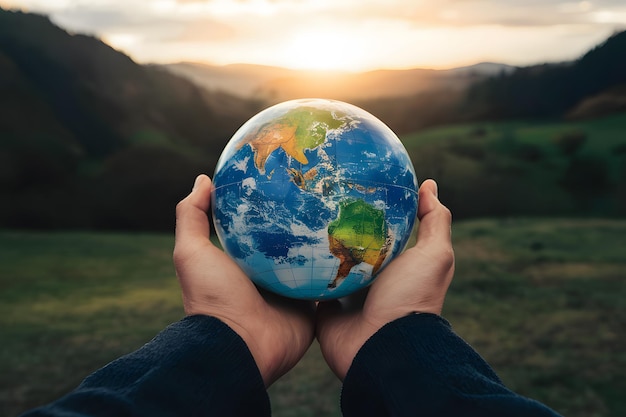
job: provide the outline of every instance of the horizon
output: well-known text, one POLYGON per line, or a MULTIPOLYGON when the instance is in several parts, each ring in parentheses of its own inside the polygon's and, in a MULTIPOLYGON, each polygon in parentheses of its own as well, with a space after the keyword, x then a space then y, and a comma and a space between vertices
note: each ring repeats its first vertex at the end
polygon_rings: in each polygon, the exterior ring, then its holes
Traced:
POLYGON ((157 63, 146 62, 145 65, 184 65, 184 64, 205 66, 213 68, 244 67, 253 67, 269 69, 275 69, 305 73, 310 73, 313 75, 358 74, 362 73, 382 71, 409 71, 413 70, 436 71, 442 71, 462 69, 483 65, 491 65, 507 67, 516 67, 516 66, 500 62, 489 62, 485 61, 456 66, 439 68, 421 67, 391 68, 376 68, 360 70, 340 69, 321 69, 293 68, 277 65, 272 65, 243 62, 237 62, 222 64, 216 64, 209 62, 181 60, 179 61, 166 62, 161 64, 157 63))
POLYGON ((47 15, 52 22, 71 33, 80 33, 94 36, 141 64, 194 63, 213 66, 252 65, 318 72, 365 72, 378 70, 451 69, 487 63, 522 66, 575 60, 617 32, 626 29, 626 3, 620 0, 578 1, 572 2, 507 0, 442 1, 435 5, 399 0, 341 1, 285 0, 140 0, 132 2, 117 0, 84 1, 80 0, 0 0, 0 7, 47 15))

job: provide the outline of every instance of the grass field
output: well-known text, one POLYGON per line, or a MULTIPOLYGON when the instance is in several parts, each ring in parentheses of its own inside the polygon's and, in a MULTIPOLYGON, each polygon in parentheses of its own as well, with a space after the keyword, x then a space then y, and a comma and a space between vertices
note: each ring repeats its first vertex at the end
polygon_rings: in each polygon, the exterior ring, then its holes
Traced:
MULTIPOLYGON (((626 276, 626 220, 512 219, 456 222, 453 229, 458 270, 443 312, 457 331, 489 361, 510 388, 544 402, 568 417, 605 417, 626 415, 626 351, 624 283, 626 276)), ((171 261, 172 235, 86 233, 43 233, 2 231, 0 239, 0 416, 14 416, 28 408, 52 400, 73 388, 87 374, 117 357, 141 346, 166 325, 182 317, 180 296, 171 261)), ((275 416, 339 416, 340 384, 328 370, 315 343, 300 364, 269 390, 275 416)))
POLYGON ((449 125, 420 131, 415 133, 402 136, 402 141, 408 149, 433 143, 440 144, 450 141, 461 141, 465 139, 484 144, 494 140, 499 140, 506 136, 519 142, 538 146, 543 148, 544 152, 550 156, 559 151, 555 148, 551 148, 559 137, 572 132, 579 132, 586 138, 582 144, 580 152, 595 152, 609 157, 616 149, 625 144, 624 131, 626 124, 626 114, 621 113, 601 118, 577 121, 526 121, 478 122, 469 124, 449 125))
POLYGON ((410 154, 420 180, 430 177, 436 178, 441 188, 445 190, 446 202, 458 218, 529 216, 553 216, 604 217, 609 216, 624 217, 626 208, 626 113, 597 119, 580 121, 508 121, 453 125, 434 128, 403 136, 402 140, 410 154))

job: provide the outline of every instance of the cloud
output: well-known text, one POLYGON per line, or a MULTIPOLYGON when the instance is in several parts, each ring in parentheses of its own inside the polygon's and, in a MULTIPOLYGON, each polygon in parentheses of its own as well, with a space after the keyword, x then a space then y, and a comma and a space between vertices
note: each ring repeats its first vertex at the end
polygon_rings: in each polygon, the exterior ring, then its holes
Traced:
MULTIPOLYGON (((216 63, 253 62, 271 65, 287 65, 295 59, 294 48, 300 52, 302 39, 315 39, 334 45, 340 45, 347 65, 366 67, 406 67, 416 65, 440 66, 466 64, 488 59, 516 63, 575 57, 616 30, 626 28, 626 3, 621 0, 308 0, 0 0, 0 4, 7 4, 49 14, 54 22, 71 31, 94 34, 127 52, 139 61, 203 60, 216 63)), ((333 50, 316 47, 322 61, 328 58, 324 53, 333 50)))
POLYGON ((285 22, 288 18, 297 20, 304 25, 311 21, 324 20, 328 21, 381 20, 401 21, 422 26, 466 26, 487 25, 518 26, 539 26, 590 23, 597 23, 597 14, 622 18, 626 8, 624 0, 441 0, 435 1, 417 0, 413 1, 401 0, 217 0, 97 0, 93 1, 79 0, 0 0, 4 3, 18 5, 54 14, 56 18, 78 25, 100 28, 113 24, 137 24, 146 19, 154 20, 159 17, 180 18, 189 22, 210 18, 215 23, 235 17, 243 19, 262 16, 267 20, 285 22))
POLYGON ((221 23, 221 22, 208 19, 193 21, 185 24, 184 28, 178 36, 172 39, 173 40, 184 42, 196 42, 207 41, 212 42, 235 38, 239 32, 236 29, 229 25, 221 23))
POLYGON ((377 1, 362 2, 363 7, 343 7, 345 14, 354 13, 362 19, 388 19, 407 22, 411 24, 426 27, 453 26, 472 26, 495 25, 517 27, 552 26, 574 24, 594 23, 594 13, 603 10, 616 13, 626 11, 626 3, 620 0, 577 1, 545 0, 459 0, 419 1, 390 0, 385 2, 377 1))

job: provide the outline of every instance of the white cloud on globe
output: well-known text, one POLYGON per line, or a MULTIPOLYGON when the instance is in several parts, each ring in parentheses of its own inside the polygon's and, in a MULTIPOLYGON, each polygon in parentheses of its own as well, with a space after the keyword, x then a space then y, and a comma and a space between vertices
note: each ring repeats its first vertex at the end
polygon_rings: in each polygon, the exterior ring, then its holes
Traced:
POLYGON ((245 193, 248 197, 252 194, 253 191, 257 189, 256 181, 254 178, 250 177, 245 179, 242 182, 242 188, 245 193))
POLYGON ((291 231, 294 236, 303 236, 308 237, 314 234, 314 232, 309 227, 304 224, 300 222, 294 222, 289 225, 291 231))
POLYGON ((233 163, 233 165, 236 169, 245 173, 247 172, 248 162, 250 158, 251 157, 247 156, 246 157, 239 161, 235 160, 233 163))

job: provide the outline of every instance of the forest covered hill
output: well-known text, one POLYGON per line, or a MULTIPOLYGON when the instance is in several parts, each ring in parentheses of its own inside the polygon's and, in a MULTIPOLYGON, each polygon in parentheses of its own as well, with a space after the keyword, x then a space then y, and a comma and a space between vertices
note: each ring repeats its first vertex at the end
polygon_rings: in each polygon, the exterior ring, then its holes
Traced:
POLYGON ((170 228, 172 208, 196 173, 211 170, 225 143, 241 123, 260 109, 261 104, 220 93, 210 93, 185 79, 153 66, 140 65, 94 37, 68 33, 53 24, 44 16, 0 9, 0 201, 0 225, 18 227, 81 227, 170 228))
POLYGON ((609 115, 626 111, 626 31, 616 33, 578 59, 570 62, 549 63, 518 68, 511 71, 503 71, 470 84, 466 89, 444 88, 425 91, 409 96, 384 98, 377 100, 360 100, 355 102, 378 116, 398 132, 407 133, 433 126, 453 123, 500 120, 578 120, 609 115))

